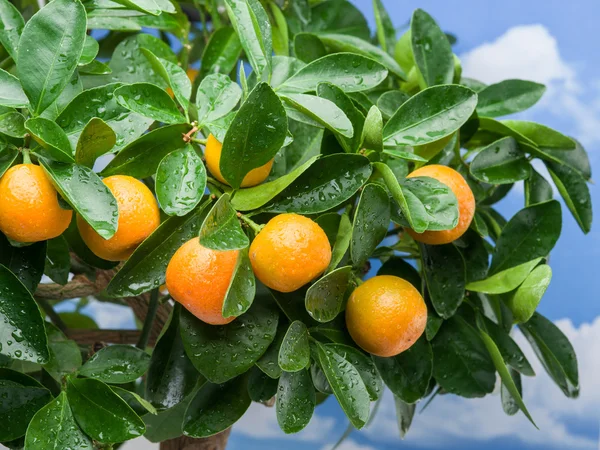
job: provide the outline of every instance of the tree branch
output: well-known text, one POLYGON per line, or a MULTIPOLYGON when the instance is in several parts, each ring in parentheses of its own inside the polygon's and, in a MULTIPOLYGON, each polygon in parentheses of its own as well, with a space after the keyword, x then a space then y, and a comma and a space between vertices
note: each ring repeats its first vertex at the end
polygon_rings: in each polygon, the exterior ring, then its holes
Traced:
POLYGON ((90 329, 68 329, 66 333, 69 338, 81 345, 93 345, 99 342, 115 344, 136 344, 141 334, 139 330, 104 329, 98 329, 94 330, 90 329))

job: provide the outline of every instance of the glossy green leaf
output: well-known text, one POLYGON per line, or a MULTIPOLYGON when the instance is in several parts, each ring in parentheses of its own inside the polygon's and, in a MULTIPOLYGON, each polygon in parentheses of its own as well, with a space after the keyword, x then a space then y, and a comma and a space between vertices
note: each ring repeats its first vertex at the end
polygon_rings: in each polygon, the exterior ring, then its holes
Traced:
POLYGON ((531 167, 524 154, 519 148, 516 140, 512 137, 505 137, 491 144, 480 151, 473 160, 470 165, 470 172, 472 176, 481 181, 492 184, 510 184, 529 178, 531 171, 531 167))
POLYGON ((383 393, 383 381, 373 360, 366 354, 354 347, 343 344, 334 343, 324 345, 352 364, 358 372, 362 379, 369 394, 371 400, 375 401, 379 399, 383 393))
POLYGON ((196 438, 202 438, 211 436, 227 429, 241 418, 251 404, 251 400, 248 393, 245 377, 239 377, 224 384, 219 385, 210 383, 206 383, 198 392, 187 408, 183 424, 183 433, 188 436, 196 438))
POLYGON ((576 145, 575 141, 559 132, 548 127, 534 122, 515 120, 506 120, 501 123, 507 126, 528 138, 540 147, 567 150, 575 149, 576 145))
POLYGON ((326 271, 327 274, 333 271, 341 263, 349 248, 352 236, 353 227, 350 221, 348 213, 344 213, 341 217, 338 229, 335 237, 335 241, 332 250, 332 255, 330 263, 326 271))
POLYGON ((8 112, 0 115, 0 133, 4 134, 11 137, 18 138, 22 138, 26 135, 25 122, 25 117, 21 114, 13 110, 13 111, 8 112))
POLYGON ((282 370, 286 372, 297 372, 307 367, 310 361, 310 352, 308 332, 306 326, 303 322, 296 320, 289 327, 284 337, 279 350, 278 363, 282 370))
POLYGON ((25 127, 35 141, 43 147, 51 158, 60 162, 70 163, 75 162, 70 142, 64 131, 53 121, 40 117, 28 119, 25 123, 25 127))
POLYGON ((390 220, 390 205, 388 193, 380 185, 374 184, 367 184, 363 189, 357 206, 353 221, 353 226, 352 239, 350 245, 350 256, 356 267, 360 267, 368 260, 375 249, 386 235, 390 220))
POLYGON ((562 198, 583 232, 587 234, 591 230, 592 220, 592 202, 589 188, 584 177, 580 173, 566 165, 546 162, 546 166, 562 198))
POLYGON ((404 151, 392 149, 389 149, 382 152, 392 157, 397 158, 403 159, 408 161, 421 162, 427 162, 428 160, 414 153, 408 151, 404 151))
POLYGON ((175 103, 164 90, 150 83, 136 83, 134 84, 122 86, 115 90, 114 94, 119 104, 129 110, 157 121, 169 124, 174 124, 185 123, 186 119, 178 109, 175 103))
POLYGON ((374 0, 372 1, 376 25, 376 33, 379 44, 384 51, 389 53, 392 52, 396 43, 396 30, 381 0, 374 0))
POLYGON ((96 159, 100 156, 109 152, 115 145, 117 140, 117 136, 110 126, 101 119, 94 117, 86 124, 78 138, 75 155, 75 163, 92 168, 96 159))
POLYGON ((157 168, 155 190, 160 207, 166 214, 182 216, 187 214, 195 208, 201 200, 206 186, 206 169, 200 157, 190 144, 182 148, 174 151, 165 156, 157 168))
POLYGON ((248 311, 229 324, 221 326, 214 326, 203 323, 186 311, 182 312, 181 319, 181 331, 185 349, 188 356, 198 371, 212 382, 223 383, 247 371, 265 352, 275 337, 278 320, 277 312, 255 303, 248 311))
POLYGON ((49 358, 49 353, 44 325, 44 319, 32 295, 16 276, 4 266, 0 264, 0 315, 4 324, 0 331, 0 352, 5 355, 18 360, 31 361, 39 364, 47 362, 49 358))
POLYGON ((221 251, 230 250, 237 250, 245 248, 249 246, 249 240, 242 228, 236 212, 231 205, 229 199, 229 194, 223 194, 214 205, 206 217, 200 229, 199 237, 201 245, 208 248, 221 251))
POLYGON ((338 87, 330 83, 320 83, 317 88, 317 95, 334 103, 344 114, 350 121, 352 126, 353 134, 351 138, 337 135, 338 140, 346 152, 353 153, 357 152, 362 142, 363 125, 365 122, 365 117, 356 107, 350 98, 338 87))
POLYGON ((107 176, 118 174, 129 175, 136 178, 144 178, 155 174, 157 168, 164 157, 173 151, 184 147, 185 143, 182 139, 182 135, 189 131, 190 126, 185 124, 177 124, 158 128, 142 136, 125 146, 100 174, 107 176))
POLYGON ((174 96, 177 101, 183 108, 185 113, 188 110, 190 97, 192 92, 192 83, 185 70, 178 65, 168 60, 160 58, 155 55, 149 50, 145 48, 141 48, 141 52, 145 55, 152 66, 168 85, 172 91, 174 96))
POLYGON ((101 443, 107 443, 122 442, 142 435, 146 429, 144 423, 140 418, 124 401, 105 384, 100 381, 92 379, 70 379, 67 383, 67 397, 77 423, 88 436, 101 443))
POLYGON ((134 252, 113 278, 106 289, 106 294, 112 297, 121 297, 134 296, 158 287, 165 282, 165 271, 172 256, 184 243, 197 236, 200 225, 208 212, 206 205, 202 205, 185 216, 174 216, 164 221, 134 252))
POLYGON ((515 79, 511 79, 502 81, 498 83, 487 86, 478 93, 479 99, 477 107, 477 111, 480 116, 495 117, 511 114, 523 111, 534 105, 540 100, 546 89, 544 85, 530 81, 515 79))
POLYGON ((515 323, 525 323, 532 317, 537 307, 550 283, 552 276, 552 268, 548 265, 544 264, 535 268, 527 277, 519 287, 512 297, 508 300, 507 304, 513 314, 515 323))
POLYGON ((146 400, 136 393, 132 391, 115 386, 111 386, 111 390, 121 397, 136 413, 141 416, 149 413, 153 415, 157 414, 156 408, 146 400))
POLYGON ((301 93, 315 91, 319 83, 326 81, 333 83, 345 92, 354 92, 367 90, 376 87, 387 77, 387 69, 373 59, 352 53, 335 53, 318 59, 305 66, 294 75, 285 81, 278 89, 285 92, 301 93), (361 85, 355 81, 362 77, 361 85))
POLYGON ((365 426, 369 417, 370 409, 370 397, 364 382, 356 368, 346 359, 337 353, 323 345, 317 342, 316 345, 316 351, 320 366, 340 405, 353 426, 359 429, 365 426))
POLYGON ((89 17, 87 25, 89 29, 103 29, 115 31, 132 32, 140 31, 142 27, 136 22, 130 19, 120 17, 102 16, 92 16, 94 17, 89 17))
POLYGON ((68 243, 64 236, 59 236, 47 241, 46 255, 44 273, 45 274, 56 283, 63 285, 67 284, 70 270, 71 262, 68 243))
POLYGON ((560 329, 549 320, 543 316, 536 312, 529 321, 518 326, 528 340, 543 366, 546 371, 567 397, 572 398, 576 398, 579 394, 579 378, 576 354, 570 342, 560 329))
POLYGON ((378 98, 377 102, 377 106, 380 110, 384 118, 387 119, 391 118, 400 107, 405 102, 410 98, 407 94, 401 91, 397 90, 392 90, 384 93, 378 98))
POLYGON ((224 317, 237 317, 246 312, 251 306, 255 296, 256 290, 255 279, 248 254, 248 250, 244 249, 239 252, 235 270, 223 304, 222 313, 224 317))
POLYGON ((530 206, 521 210, 505 225, 497 242, 490 269, 490 273, 496 273, 534 259, 547 256, 560 236, 562 222, 560 205, 555 199, 547 202, 530 206))
POLYGON ((224 27, 216 30, 211 35, 202 56, 202 61, 201 72, 203 75, 211 73, 218 73, 227 74, 231 72, 235 67, 242 49, 239 37, 233 28, 229 27, 224 27))
POLYGON ((306 294, 305 303, 306 309, 313 319, 323 323, 331 321, 341 312, 346 293, 349 283, 352 270, 351 266, 345 266, 334 270, 327 274, 311 285, 306 294))
POLYGON ((299 432, 308 425, 313 415, 316 403, 316 396, 315 392, 308 369, 304 368, 302 370, 294 372, 284 372, 280 377, 277 390, 276 410, 277 418, 280 428, 287 434, 299 432))
POLYGON ((258 74, 262 76, 264 72, 271 73, 272 43, 271 26, 267 14, 258 0, 225 0, 225 5, 227 9, 228 15, 239 37, 241 45, 244 50, 253 69, 258 74))
POLYGON ((535 376, 535 372, 521 349, 511 337, 508 332, 499 325, 486 317, 478 317, 477 319, 479 328, 484 331, 493 341, 506 364, 526 376, 535 376))
POLYGON ((299 33, 294 36, 294 53, 296 57, 306 63, 309 63, 325 56, 327 52, 323 43, 317 35, 309 33, 299 33))
POLYGON ((326 211, 339 205, 354 195, 364 184, 371 174, 372 170, 368 159, 363 156, 355 154, 335 154, 321 158, 314 163, 291 184, 278 195, 263 209, 270 212, 293 212, 305 214, 313 214, 326 211))
MULTIPOLYGON (((281 56, 276 55, 273 59, 273 72, 271 77, 270 86, 277 89, 278 87, 307 64, 295 57, 281 56)), ((250 74, 250 82, 254 83, 255 74, 250 74)))
MULTIPOLYGON (((501 399, 504 412, 508 415, 515 415, 520 409, 517 403, 508 390, 504 382, 501 387, 501 399)), ((521 376, 518 372, 513 369, 509 367, 508 371, 519 394, 522 398, 522 389, 521 376)))
POLYGON ((134 381, 141 377, 148 370, 150 363, 150 356, 144 351, 132 346, 126 345, 112 345, 104 348, 90 357, 79 371, 81 375, 108 383, 122 384, 134 381))
POLYGON ((1 178, 4 174, 12 165, 16 160, 19 155, 19 151, 17 149, 8 147, 3 147, 5 148, 0 149, 0 176, 1 178))
POLYGON ((321 32, 334 31, 359 37, 363 39, 369 39, 371 35, 367 21, 359 9, 350 2, 346 1, 335 1, 331 3, 321 3, 314 6, 311 10, 306 26, 306 31, 321 32))
POLYGON ((431 347, 425 336, 421 336, 411 347, 398 355, 393 357, 385 358, 372 356, 378 371, 381 375, 382 379, 396 397, 409 404, 415 403, 426 395, 432 375, 433 367, 433 355, 431 347))
POLYGON ((454 72, 454 60, 452 50, 446 35, 439 27, 433 18, 428 13, 418 8, 413 14, 411 22, 411 43, 415 62, 424 81, 426 86, 450 84, 453 82, 454 72))
POLYGON ((335 103, 325 98, 306 94, 287 94, 282 96, 282 99, 292 107, 324 127, 346 138, 352 138, 354 134, 352 123, 343 110, 338 107, 335 103))
POLYGON ((0 0, 0 43, 12 58, 15 62, 17 59, 17 53, 20 36, 24 27, 24 20, 17 8, 8 0, 0 0))
MULTIPOLYGON (((29 101, 18 79, 13 75, 0 68, 0 84, 1 88, 0 93, 0 105, 2 106, 16 108, 23 108, 28 107, 29 101)), ((6 7, 0 4, 0 21, 2 18, 2 10, 6 7)), ((0 42, 2 42, 1 36, 4 30, 0 30, 0 42)))
POLYGON ((32 112, 37 115, 47 108, 60 94, 67 84, 76 67, 83 49, 86 35, 86 15, 84 7, 79 1, 59 0, 48 4, 37 13, 29 20, 24 28, 19 42, 17 62, 17 75, 30 101, 32 112))
POLYGON ((486 347, 477 331, 460 317, 456 316, 444 322, 432 342, 433 356, 433 375, 438 384, 447 392, 469 398, 482 397, 492 392, 496 381, 495 367, 486 347))
POLYGON ((223 142, 225 138, 226 134, 230 127, 236 115, 236 111, 233 111, 228 114, 220 118, 211 123, 205 125, 205 127, 209 133, 213 134, 219 142, 223 142))
POLYGON ((530 177, 524 182, 525 200, 525 206, 531 206, 538 203, 542 203, 552 199, 553 197, 553 192, 552 187, 548 181, 545 178, 532 168, 530 177))
POLYGON ((416 410, 416 404, 409 404, 403 401, 397 397, 394 397, 396 414, 398 426, 399 431, 401 439, 404 439, 412 423, 413 418, 416 410))
POLYGON ((285 320, 279 319, 276 334, 274 339, 266 351, 259 359, 256 363, 256 366, 264 373, 272 379, 278 379, 281 375, 282 371, 278 363, 279 350, 284 337, 287 331, 289 323, 285 320))
POLYGON ((156 1, 150 0, 117 0, 117 2, 125 6, 134 10, 153 15, 158 15, 161 11, 156 1))
POLYGON ((86 35, 84 43, 82 52, 77 65, 86 65, 91 63, 96 57, 98 53, 99 49, 99 42, 90 35, 86 35))
POLYGON ((41 159, 40 161, 46 173, 64 200, 104 239, 109 239, 116 233, 118 221, 118 211, 116 199, 108 188, 92 170, 84 166, 49 161, 41 159))
POLYGON ((580 173, 588 182, 591 177, 591 169, 589 157, 586 151, 580 143, 576 140, 576 149, 568 151, 557 149, 544 148, 542 154, 539 153, 539 148, 537 156, 543 157, 544 160, 558 163, 566 165, 580 173))
POLYGON ((469 89, 458 85, 433 86, 420 92, 412 97, 403 104, 390 119, 384 128, 384 140, 385 144, 402 145, 420 145, 439 140, 451 134, 462 126, 471 116, 477 104, 477 94, 469 89))
POLYGON ((278 380, 270 377, 257 367, 252 367, 248 373, 248 393, 252 401, 264 403, 268 402, 276 396, 277 392, 278 380))
POLYGON ((362 135, 360 139, 362 147, 365 149, 380 152, 383 150, 383 118, 381 112, 376 106, 372 106, 369 110, 365 119, 362 135))
POLYGON ((497 273, 485 279, 467 284, 467 290, 489 294, 499 294, 509 292, 517 288, 528 276, 533 269, 538 265, 542 258, 535 259, 497 273))
POLYGON ((242 92, 240 86, 231 80, 228 76, 219 73, 209 75, 203 79, 198 88, 196 95, 196 105, 198 109, 198 122, 201 124, 211 122, 224 116, 228 113, 237 105, 241 98, 242 92))
POLYGON ((43 275, 45 263, 46 245, 44 242, 40 242, 18 247, 14 247, 4 235, 0 234, 0 264, 2 264, 14 274, 33 296, 43 275))
POLYGON ((38 411, 32 419, 27 431, 25 439, 25 445, 27 449, 34 450, 40 450, 64 448, 92 448, 92 444, 88 437, 80 430, 75 421, 65 392, 62 392, 58 397, 38 411))
POLYGON ((81 350, 75 341, 69 339, 57 328, 46 321, 46 331, 48 338, 48 345, 50 352, 50 359, 44 366, 44 370, 59 383, 63 382, 65 376, 71 375, 81 367, 82 361, 81 350))
POLYGON ((2 427, 0 430, 0 441, 5 442, 14 440, 25 435, 28 425, 38 410, 39 410, 52 399, 50 392, 46 388, 31 386, 26 386, 14 381, 4 380, 0 380, 0 398, 2 398, 2 402, 0 402, 0 420, 2 420, 2 427))
POLYGON ((287 117, 280 99, 266 83, 260 83, 253 90, 237 112, 223 142, 222 155, 220 161, 220 169, 223 176, 233 188, 239 188, 245 175, 252 170, 265 164, 271 160, 283 145, 287 132, 287 117), (265 133, 266 128, 269 132, 265 133))

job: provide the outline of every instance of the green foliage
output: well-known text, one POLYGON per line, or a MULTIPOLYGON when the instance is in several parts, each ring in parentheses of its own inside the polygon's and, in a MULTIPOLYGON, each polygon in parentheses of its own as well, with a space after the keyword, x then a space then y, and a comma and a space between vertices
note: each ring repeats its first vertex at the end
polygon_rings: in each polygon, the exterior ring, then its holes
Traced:
MULTIPOLYGON (((399 38, 381 0, 373 0, 376 30, 371 31, 361 12, 348 1, 225 0, 221 9, 212 1, 193 3, 209 26, 201 28, 171 0, 119 0, 115 3, 54 0, 39 10, 34 1, 22 13, 8 0, 0 0, 0 42, 4 55, 0 77, 0 177, 16 164, 29 161, 41 165, 57 191, 60 207, 72 210, 106 240, 119 231, 117 201, 100 177, 124 175, 140 178, 155 193, 162 223, 113 274, 116 264, 96 257, 83 241, 74 220, 62 236, 24 246, 0 234, 0 345, 3 366, 0 370, 0 443, 17 440, 28 449, 91 448, 93 440, 107 447, 143 435, 155 443, 180 436, 209 437, 232 426, 254 401, 267 402, 276 395, 275 415, 284 433, 302 431, 325 395, 334 395, 354 428, 363 428, 386 386, 394 395, 401 437, 408 433, 418 402, 444 392, 471 398, 490 394, 501 379, 501 405, 507 414, 522 412, 534 423, 523 401, 521 377, 536 375, 511 334, 517 323, 547 372, 568 398, 580 393, 576 355, 565 334, 536 311, 552 278, 549 256, 561 234, 562 210, 555 191, 585 234, 591 230, 590 163, 585 149, 574 139, 539 123, 501 118, 525 110, 540 101, 546 86, 526 80, 506 80, 489 86, 464 77, 443 25, 421 9, 413 13, 408 30, 399 38), (169 260, 191 238, 216 251, 240 251, 220 311, 235 321, 219 326, 206 325, 177 303, 163 331, 155 328, 134 347, 116 342, 99 349, 77 339, 81 327, 104 333, 80 308, 95 300, 141 305, 150 290, 154 305, 169 310, 168 297, 158 296, 169 260), (344 321, 345 304, 374 259, 384 263, 378 273, 402 277, 419 289, 427 305, 427 330, 410 349, 388 359, 367 354, 354 343, 344 321), (275 293, 254 279, 249 245, 265 223, 279 212, 308 215, 325 231, 333 258, 325 272, 294 293, 275 293), (411 171, 427 164, 443 164, 464 176, 477 201, 471 229, 448 245, 424 245, 413 240, 404 228, 420 233, 454 229, 459 222, 460 198, 446 185, 430 177, 406 178, 411 171), (201 154, 210 133, 223 144, 219 167, 226 184, 207 170, 201 154), (511 218, 504 218, 495 206, 521 180, 526 205, 511 218), (247 173, 272 161, 274 166, 264 183, 241 188, 247 173), (56 314, 53 302, 82 296, 75 312, 56 314), (141 28, 158 30, 183 44, 179 53, 141 28), (38 286, 44 274, 57 284, 49 291, 38 286), (549 178, 535 170, 540 160, 548 168, 549 178), (200 59, 199 73, 185 72, 200 59)), ((147 314, 142 333, 152 329, 154 314, 147 314)))

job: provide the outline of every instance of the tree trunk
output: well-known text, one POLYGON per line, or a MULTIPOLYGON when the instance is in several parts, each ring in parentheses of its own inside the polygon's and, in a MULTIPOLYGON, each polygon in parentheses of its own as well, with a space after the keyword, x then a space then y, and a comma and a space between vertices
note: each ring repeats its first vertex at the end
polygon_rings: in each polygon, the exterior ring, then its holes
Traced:
POLYGON ((160 450, 225 450, 231 430, 230 428, 216 435, 207 438, 195 439, 185 436, 165 441, 160 444, 160 450))

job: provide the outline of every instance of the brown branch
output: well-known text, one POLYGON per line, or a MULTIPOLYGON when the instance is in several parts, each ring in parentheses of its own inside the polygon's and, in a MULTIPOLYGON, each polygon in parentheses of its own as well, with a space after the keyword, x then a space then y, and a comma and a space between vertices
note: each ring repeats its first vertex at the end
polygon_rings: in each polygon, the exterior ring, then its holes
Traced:
POLYGON ((102 291, 105 287, 102 280, 90 281, 84 274, 74 275, 73 279, 63 286, 55 283, 44 284, 40 284, 36 291, 35 296, 41 299, 52 300, 60 300, 85 297, 97 294, 102 291))
POLYGON ((101 343, 120 344, 135 344, 141 334, 139 330, 102 329, 68 329, 66 334, 71 339, 82 345, 93 345, 99 342, 101 343))

